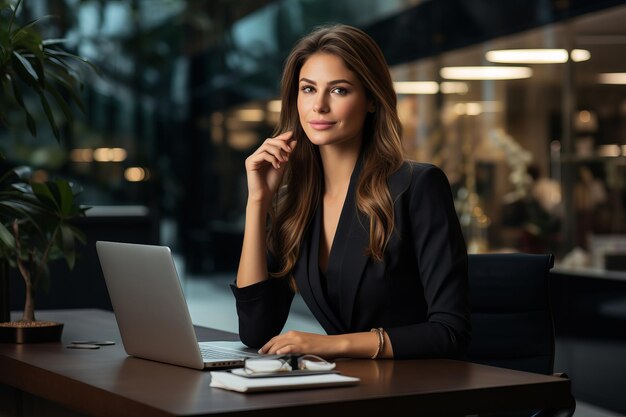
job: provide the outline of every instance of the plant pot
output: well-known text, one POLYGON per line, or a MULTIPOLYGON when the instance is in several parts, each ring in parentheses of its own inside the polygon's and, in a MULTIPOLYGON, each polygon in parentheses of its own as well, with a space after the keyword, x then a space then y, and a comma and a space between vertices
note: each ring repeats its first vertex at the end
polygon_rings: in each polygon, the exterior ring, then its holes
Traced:
POLYGON ((27 343, 33 343, 56 342, 60 341, 63 328, 63 323, 39 321, 33 322, 10 322, 0 323, 0 342, 5 343, 16 343, 20 344, 27 343))

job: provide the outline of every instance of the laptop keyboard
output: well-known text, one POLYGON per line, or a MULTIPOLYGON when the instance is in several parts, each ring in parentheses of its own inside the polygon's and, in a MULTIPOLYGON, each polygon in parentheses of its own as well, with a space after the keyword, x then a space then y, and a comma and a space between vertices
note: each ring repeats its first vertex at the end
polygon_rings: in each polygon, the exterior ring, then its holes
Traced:
POLYGON ((199 345, 201 354, 204 360, 243 360, 251 356, 249 355, 227 349, 221 350, 215 347, 208 347, 199 345))

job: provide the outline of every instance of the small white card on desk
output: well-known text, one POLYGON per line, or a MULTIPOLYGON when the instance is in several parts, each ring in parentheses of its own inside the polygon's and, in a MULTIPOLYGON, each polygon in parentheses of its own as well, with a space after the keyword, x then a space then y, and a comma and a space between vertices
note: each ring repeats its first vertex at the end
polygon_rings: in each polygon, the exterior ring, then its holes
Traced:
POLYGON ((212 371, 210 386, 239 392, 252 392, 288 390, 356 385, 361 379, 337 374, 308 375, 279 377, 255 378, 248 378, 236 375, 226 371, 212 371))

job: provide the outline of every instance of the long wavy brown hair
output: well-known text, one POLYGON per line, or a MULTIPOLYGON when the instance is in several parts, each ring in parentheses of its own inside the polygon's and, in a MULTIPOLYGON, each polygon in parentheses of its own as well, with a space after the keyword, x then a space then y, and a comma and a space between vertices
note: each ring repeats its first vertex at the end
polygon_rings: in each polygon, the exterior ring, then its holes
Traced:
POLYGON ((279 263, 279 270, 271 275, 278 277, 292 277, 291 272, 298 258, 304 235, 321 198, 323 179, 323 170, 318 147, 308 140, 300 123, 297 107, 300 71, 306 60, 315 53, 328 53, 342 58, 347 67, 359 78, 365 88, 368 99, 373 100, 375 111, 367 115, 363 131, 362 154, 362 170, 356 187, 356 202, 358 210, 369 217, 369 244, 365 254, 378 261, 382 261, 385 250, 394 229, 394 217, 393 204, 387 183, 388 177, 401 166, 403 159, 401 140, 401 127, 396 108, 396 96, 386 61, 381 50, 371 37, 359 29, 344 25, 320 27, 300 40, 287 58, 283 72, 281 90, 282 109, 275 135, 291 130, 297 144, 289 159, 281 190, 276 196, 270 215, 270 232, 268 236, 268 247, 279 263))

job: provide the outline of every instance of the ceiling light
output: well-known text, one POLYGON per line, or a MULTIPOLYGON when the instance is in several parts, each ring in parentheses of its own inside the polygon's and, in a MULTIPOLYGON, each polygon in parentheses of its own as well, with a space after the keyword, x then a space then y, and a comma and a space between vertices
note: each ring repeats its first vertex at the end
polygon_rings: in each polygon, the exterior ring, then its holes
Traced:
POLYGON ((564 63, 568 61, 568 52, 564 49, 508 49, 506 50, 494 50, 486 52, 486 59, 491 62, 498 63, 536 64, 564 63))
POLYGON ((626 73, 602 73, 598 75, 598 79, 599 83, 604 84, 622 85, 626 85, 626 73))
POLYGON ((572 61, 577 62, 581 62, 588 61, 591 57, 590 51, 583 49, 573 49, 570 54, 572 61))
POLYGON ((455 113, 460 116, 461 115, 477 116, 483 113, 488 113, 501 112, 503 109, 503 103, 496 101, 482 101, 478 102, 461 102, 455 103, 453 108, 455 113))
POLYGON ((531 68, 525 67, 501 66, 460 66, 458 67, 445 67, 440 70, 441 77, 445 79, 470 80, 505 80, 531 78, 532 72, 531 68))
POLYGON ((393 82, 394 88, 397 94, 435 94, 439 92, 439 86, 437 82, 433 81, 415 81, 411 82, 405 81, 400 82, 393 82))
POLYGON ((467 83, 463 82, 447 81, 441 83, 440 87, 443 94, 466 94, 469 90, 467 83))

